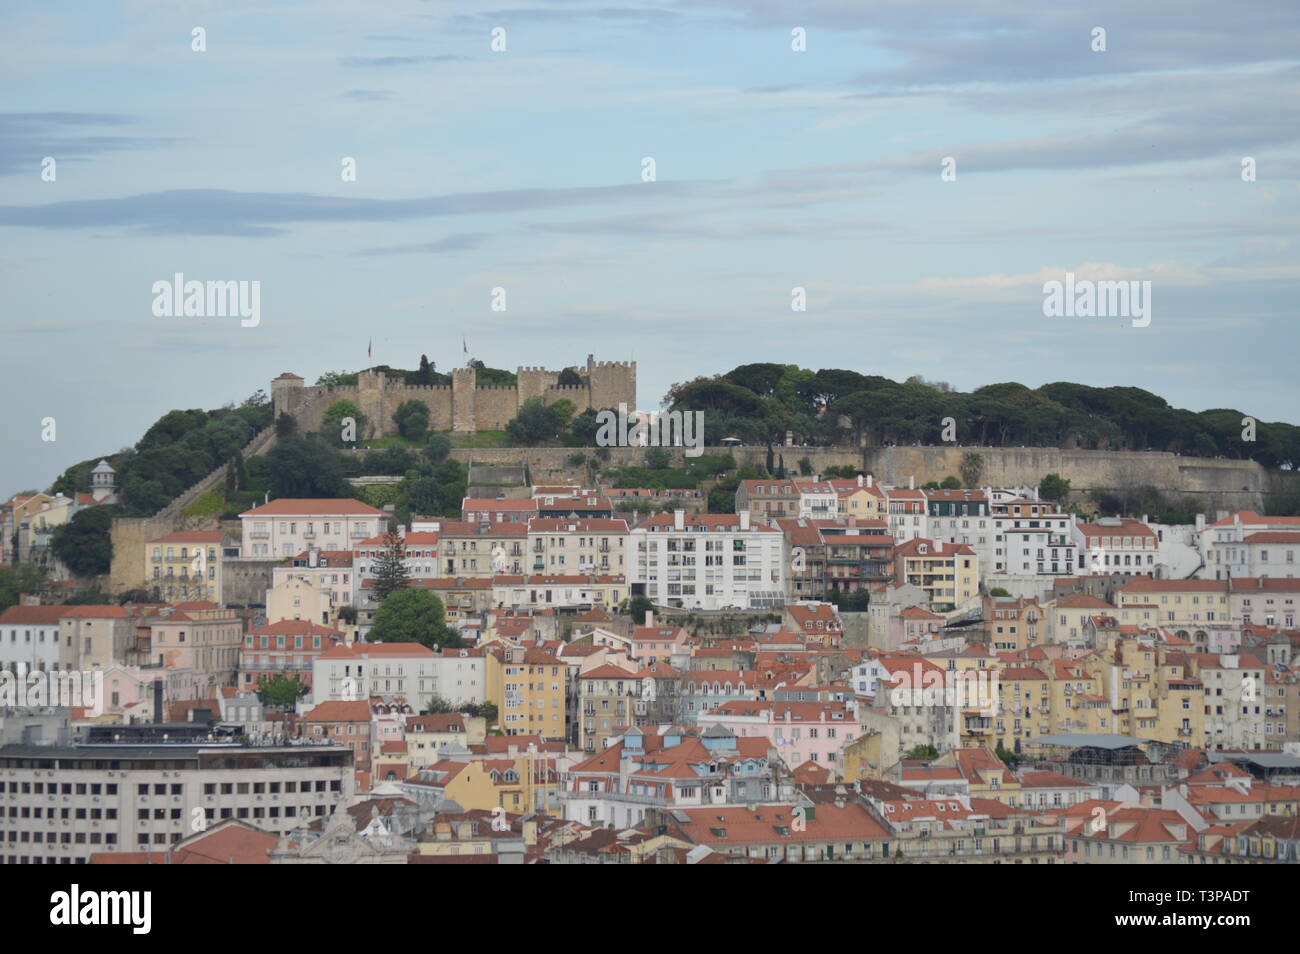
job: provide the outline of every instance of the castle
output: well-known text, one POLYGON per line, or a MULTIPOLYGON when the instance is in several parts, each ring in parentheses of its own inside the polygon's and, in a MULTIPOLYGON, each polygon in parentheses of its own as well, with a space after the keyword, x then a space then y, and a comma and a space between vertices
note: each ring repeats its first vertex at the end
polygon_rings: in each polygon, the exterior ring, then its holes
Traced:
POLYGON ((575 405, 577 412, 617 407, 621 403, 629 407, 636 407, 636 362, 596 362, 589 354, 584 367, 571 368, 584 383, 576 386, 559 386, 561 372, 535 367, 517 367, 517 386, 479 386, 475 368, 458 368, 451 371, 451 385, 413 386, 390 379, 382 372, 360 371, 356 386, 330 388, 304 385, 304 379, 287 371, 272 381, 272 397, 275 416, 285 412, 296 420, 301 431, 318 431, 327 408, 339 400, 353 401, 365 418, 365 433, 357 435, 362 438, 382 437, 397 433, 391 416, 402 403, 414 399, 429 407, 429 430, 462 433, 503 429, 527 400, 538 396, 548 405, 566 399, 575 405))

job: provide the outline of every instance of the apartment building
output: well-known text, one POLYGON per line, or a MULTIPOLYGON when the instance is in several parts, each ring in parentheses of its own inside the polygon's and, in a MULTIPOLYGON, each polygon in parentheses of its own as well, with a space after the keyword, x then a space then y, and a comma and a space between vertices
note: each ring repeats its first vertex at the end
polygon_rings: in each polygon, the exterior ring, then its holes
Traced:
POLYGON ((942 541, 932 541, 923 537, 914 537, 894 546, 894 581, 913 584, 925 592, 929 609, 937 611, 950 610, 963 605, 978 596, 978 558, 971 546, 946 544, 942 541))
POLYGON ((1247 509, 1197 529, 1197 545, 1204 565, 1201 575, 1218 579, 1250 576, 1281 578, 1296 578, 1300 557, 1300 517, 1264 516, 1247 509))
POLYGON ((580 574, 623 575, 627 574, 626 555, 628 528, 626 520, 597 518, 570 519, 537 517, 527 523, 527 571, 536 574, 580 574))
POLYGON ((300 554, 313 547, 331 551, 350 551, 354 543, 375 537, 384 531, 389 517, 385 512, 356 500, 327 498, 320 499, 280 498, 240 514, 242 529, 242 559, 277 561, 300 554))
POLYGON ((387 700, 400 698, 417 711, 426 708, 434 693, 433 650, 417 643, 364 643, 338 644, 312 659, 312 699, 316 704, 327 700, 354 701, 377 697, 387 700))
POLYGON ((256 747, 206 741, 201 744, 87 744, 67 746, 13 745, 0 746, 0 855, 7 864, 87 864, 92 853, 161 850, 194 833, 195 822, 210 824, 234 817, 276 834, 285 834, 351 800, 354 788, 354 770, 351 749, 329 745, 256 747))
POLYGON ((689 514, 680 510, 651 518, 630 531, 628 546, 629 578, 632 596, 643 595, 656 603, 709 610, 734 607, 748 609, 780 607, 784 603, 787 580, 787 562, 783 535, 778 528, 751 521, 749 511, 732 514, 689 514))
POLYGON ((145 565, 143 577, 158 593, 158 598, 166 602, 201 600, 223 603, 222 572, 224 548, 230 543, 222 530, 206 531, 179 531, 148 541, 145 547, 145 565))
POLYGON ((497 706, 499 724, 506 735, 538 735, 547 740, 569 739, 568 686, 568 665, 546 650, 534 648, 494 647, 486 650, 486 697, 497 706))
POLYGON ((1103 517, 1092 523, 1073 521, 1070 527, 1070 537, 1078 553, 1078 574, 1109 576, 1119 574, 1129 576, 1156 575, 1161 565, 1158 536, 1144 522, 1127 518, 1113 518, 1103 517))

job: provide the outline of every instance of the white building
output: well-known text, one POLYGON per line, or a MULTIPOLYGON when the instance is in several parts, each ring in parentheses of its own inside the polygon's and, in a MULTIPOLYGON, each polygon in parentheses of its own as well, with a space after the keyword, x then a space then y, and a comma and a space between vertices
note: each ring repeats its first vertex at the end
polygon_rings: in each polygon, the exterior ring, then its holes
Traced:
POLYGON ((313 659, 312 700, 314 705, 326 701, 359 701, 374 697, 389 699, 401 696, 416 711, 424 710, 433 695, 439 694, 435 685, 441 673, 434 670, 435 652, 421 644, 409 642, 381 643, 357 643, 337 645, 313 659))
POLYGON ((1158 577, 1166 574, 1157 571, 1163 566, 1159 561, 1159 541, 1156 534, 1145 522, 1129 518, 1103 517, 1092 523, 1074 522, 1070 530, 1071 538, 1078 553, 1080 575, 1147 575, 1158 577))
POLYGON ((384 532, 388 518, 385 512, 353 499, 309 499, 281 498, 242 513, 242 557, 246 560, 278 561, 302 553, 312 547, 330 551, 350 551, 356 543, 384 532))
POLYGON ((58 669, 60 656, 60 617, 73 608, 65 606, 35 606, 18 605, 7 608, 0 616, 0 668, 15 672, 19 663, 25 666, 27 673, 58 669))
POLYGON ((787 576, 784 536, 778 528, 751 521, 748 510, 739 514, 689 514, 679 509, 672 514, 658 514, 632 530, 628 536, 629 578, 632 595, 644 595, 659 604, 710 610, 737 607, 745 609, 779 607, 785 603, 787 576))
MULTIPOLYGON (((602 518, 536 518, 528 521, 526 571, 536 574, 577 573, 615 575, 626 575, 626 547, 628 528, 626 520, 602 518)), ((507 566, 502 566, 499 572, 510 572, 507 566)))
POLYGON ((1207 578, 1222 579, 1250 576, 1280 578, 1295 577, 1300 563, 1300 517, 1282 517, 1262 516, 1252 511, 1241 511, 1198 530, 1199 548, 1204 565, 1201 575, 1207 578))

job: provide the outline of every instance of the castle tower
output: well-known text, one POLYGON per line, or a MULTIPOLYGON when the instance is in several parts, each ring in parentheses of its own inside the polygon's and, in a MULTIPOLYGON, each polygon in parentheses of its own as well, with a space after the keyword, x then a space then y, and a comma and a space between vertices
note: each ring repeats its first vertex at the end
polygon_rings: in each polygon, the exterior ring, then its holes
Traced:
POLYGON ((91 495, 97 501, 101 502, 108 498, 115 496, 115 470, 102 458, 93 469, 91 473, 91 495))
POLYGON ((271 389, 274 417, 278 418, 281 413, 290 413, 302 403, 304 379, 297 375, 290 372, 285 372, 271 381, 271 389))
POLYGON ((454 433, 474 433, 476 429, 475 395, 477 384, 476 369, 472 368, 454 368, 451 373, 452 381, 452 428, 454 433))

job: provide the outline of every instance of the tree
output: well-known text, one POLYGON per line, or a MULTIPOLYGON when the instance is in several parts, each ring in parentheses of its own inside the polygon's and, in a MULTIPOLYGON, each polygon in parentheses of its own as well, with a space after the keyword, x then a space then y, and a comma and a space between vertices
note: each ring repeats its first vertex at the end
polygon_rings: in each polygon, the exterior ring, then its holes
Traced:
POLYGON ((669 468, 671 464, 671 454, 668 449, 661 447, 650 447, 645 452, 644 459, 645 467, 652 470, 665 469, 669 468))
POLYGON ((421 715, 444 714, 449 714, 457 711, 453 705, 436 693, 431 695, 427 704, 421 711, 421 715))
POLYGON ((82 510, 73 516, 71 521, 55 528, 51 538, 51 552, 76 576, 97 576, 110 572, 113 549, 110 533, 113 515, 116 508, 104 504, 82 510))
POLYGON ((644 625, 647 612, 653 610, 654 606, 653 602, 646 597, 638 595, 631 598, 628 605, 628 611, 633 621, 640 625, 644 625))
POLYGON ((356 625, 358 618, 358 612, 355 606, 348 605, 344 605, 339 608, 337 615, 339 622, 351 625, 356 625))
POLYGON ((265 706, 281 710, 287 710, 293 707, 299 698, 308 693, 308 688, 295 673, 293 677, 276 676, 262 680, 258 685, 258 697, 265 706))
POLYGON ((992 597, 998 597, 1009 598, 1011 595, 1009 591, 1001 587, 993 587, 988 594, 992 597))
POLYGON ((404 561, 405 554, 403 541, 398 535, 390 531, 384 535, 384 549, 380 551, 372 568, 375 580, 374 593, 375 599, 381 603, 393 592, 409 585, 410 575, 404 561))
POLYGON ((949 475, 939 484, 939 488, 953 490, 962 488, 962 483, 960 479, 955 476, 949 475))
POLYGON ((318 439, 291 438, 278 443, 267 456, 268 484, 271 496, 277 498, 333 498, 350 497, 353 491, 343 476, 343 463, 340 454, 318 439))
POLYGON ((421 401, 409 400, 402 403, 393 414, 392 418, 401 436, 409 440, 416 441, 423 439, 427 431, 429 419, 429 407, 421 401))
POLYGON ((422 386, 428 386, 432 384, 432 379, 434 367, 429 361, 426 355, 422 354, 420 358, 419 366, 416 379, 418 384, 422 386))
POLYGON ((295 436, 297 432, 297 421, 286 412, 281 412, 276 421, 276 433, 278 438, 285 438, 295 436))
POLYGON ((979 453, 969 452, 964 455, 960 469, 963 483, 965 487, 972 488, 978 487, 984 473, 984 459, 979 453))
POLYGON ((1056 501, 1064 501, 1070 493, 1070 481, 1062 478, 1057 473, 1051 473, 1044 476, 1039 486, 1039 495, 1043 500, 1056 501))
POLYGON ((440 464, 449 456, 452 449, 451 441, 447 436, 437 433, 431 433, 427 439, 424 451, 426 459, 433 464, 440 464))
POLYGON ((928 761, 939 757, 939 753, 936 747, 931 744, 921 744, 916 746, 904 755, 904 759, 909 760, 915 760, 928 761))
POLYGON ((571 414, 573 407, 572 402, 560 401, 548 406, 541 397, 534 397, 527 400, 520 408, 515 417, 507 425, 506 430, 508 438, 515 446, 533 446, 553 440, 563 431, 568 421, 568 416, 565 412, 566 408, 571 414))
POLYGON ((331 404, 326 410, 323 416, 320 432, 332 446, 355 445, 357 439, 364 435, 366 419, 356 404, 348 400, 339 400, 331 404), (345 423, 348 419, 353 423, 345 435, 345 423), (344 436, 351 438, 345 441, 344 436))
POLYGON ((578 373, 573 368, 565 368, 559 375, 557 382, 557 386, 562 387, 580 387, 584 386, 584 382, 578 373))
POLYGON ((20 596, 24 594, 36 594, 42 591, 45 584, 46 568, 28 563, 16 563, 9 566, 0 566, 0 612, 18 603, 20 596))
POLYGON ((430 648, 440 648, 445 645, 453 645, 453 634, 447 633, 443 603, 431 590, 415 587, 404 587, 394 591, 380 603, 369 637, 372 642, 417 642, 430 648))

